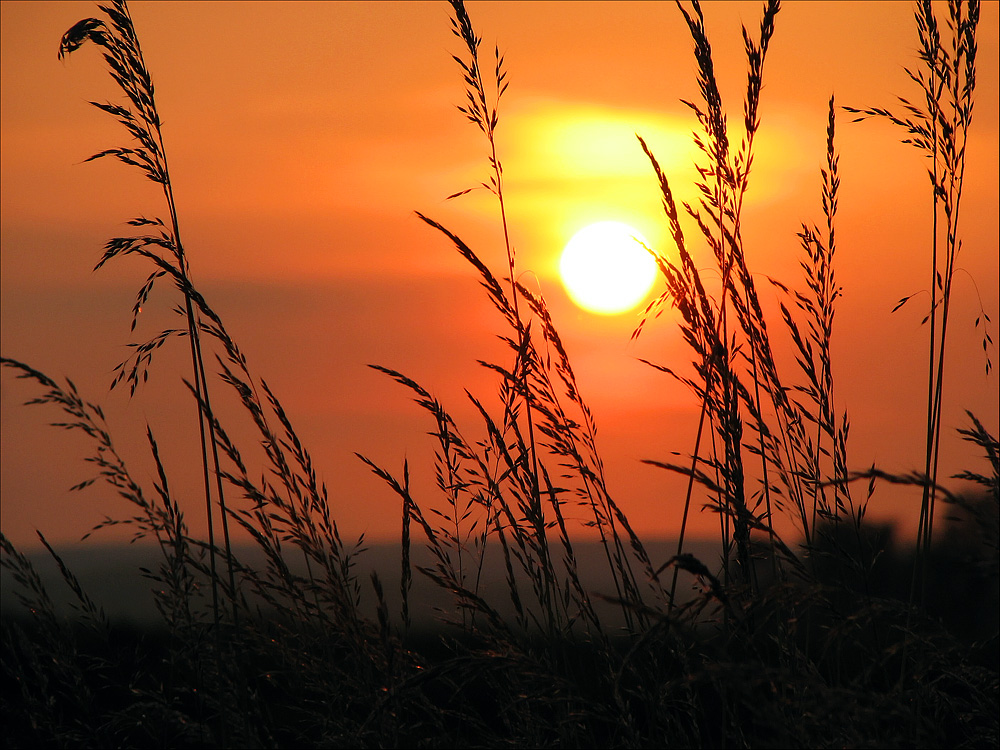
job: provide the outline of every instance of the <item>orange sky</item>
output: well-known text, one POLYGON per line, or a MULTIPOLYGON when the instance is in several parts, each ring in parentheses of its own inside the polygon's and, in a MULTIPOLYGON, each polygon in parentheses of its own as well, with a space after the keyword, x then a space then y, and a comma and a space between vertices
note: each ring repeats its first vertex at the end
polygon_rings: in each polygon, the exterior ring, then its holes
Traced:
MULTIPOLYGON (((154 80, 191 274, 288 410, 331 490, 346 537, 393 538, 399 525, 397 500, 352 456, 355 450, 394 470, 407 457, 419 480, 431 478, 429 423, 404 391, 364 366, 375 362, 404 371, 441 398, 475 432, 463 387, 489 398, 496 385, 474 361, 504 356, 494 338, 499 323, 466 263, 412 212, 416 209, 444 223, 500 268, 503 253, 493 205, 484 191, 447 202, 443 198, 488 177, 483 136, 453 108, 464 97, 447 3, 135 3, 131 11, 154 80)), ((680 481, 638 461, 692 450, 698 406, 683 388, 637 361, 640 356, 682 369, 691 359, 667 317, 630 345, 636 315, 599 318, 573 307, 556 277, 557 255, 576 228, 605 218, 629 221, 661 247, 665 229, 656 184, 633 134, 645 136, 681 197, 691 198, 693 116, 679 100, 698 98, 690 38, 674 5, 663 3, 470 3, 469 11, 486 49, 499 42, 510 73, 497 132, 521 277, 545 295, 596 419, 611 488, 639 531, 652 537, 676 531, 681 502, 680 481)), ((130 258, 92 274, 103 244, 131 216, 163 213, 154 185, 116 162, 79 163, 93 152, 125 143, 117 124, 85 102, 119 97, 93 47, 60 62, 55 55, 62 32, 97 9, 85 2, 2 3, 1 353, 73 382, 105 408, 138 478, 153 477, 141 439, 147 419, 160 437, 168 470, 194 461, 195 412, 178 383, 185 363, 179 346, 161 356, 148 386, 133 399, 107 389, 113 368, 125 356, 132 299, 148 270, 130 258)), ((850 411, 852 468, 919 469, 926 332, 917 303, 890 315, 896 300, 926 287, 930 211, 923 160, 886 124, 837 122, 842 182, 836 271, 843 289, 833 347, 837 397, 850 411)), ((916 64, 912 12, 909 3, 787 2, 779 15, 765 70, 760 137, 743 227, 752 270, 798 284, 797 230, 801 221, 817 222, 828 98, 856 106, 892 106, 895 94, 914 95, 902 66, 916 64)), ((984 3, 979 33, 979 77, 963 209, 965 220, 946 385, 943 475, 983 466, 952 436, 970 408, 997 434, 997 375, 985 376, 976 295, 996 325, 998 315, 998 3, 984 3)), ((128 511, 104 489, 69 495, 66 488, 89 475, 81 440, 43 426, 56 415, 18 406, 34 392, 5 372, 2 381, 2 530, 17 543, 30 544, 36 527, 54 540, 77 540, 93 523, 128 511)), ((739 21, 757 27, 759 4, 707 4, 707 22, 730 120, 740 122, 745 71, 739 21)), ((915 519, 917 498, 883 489, 875 495, 870 514, 915 519)), ((175 301, 164 288, 150 303, 136 336, 155 333, 175 301)), ((201 518, 194 490, 183 483, 195 529, 201 518)), ((694 531, 712 533, 716 520, 703 512, 694 531)))

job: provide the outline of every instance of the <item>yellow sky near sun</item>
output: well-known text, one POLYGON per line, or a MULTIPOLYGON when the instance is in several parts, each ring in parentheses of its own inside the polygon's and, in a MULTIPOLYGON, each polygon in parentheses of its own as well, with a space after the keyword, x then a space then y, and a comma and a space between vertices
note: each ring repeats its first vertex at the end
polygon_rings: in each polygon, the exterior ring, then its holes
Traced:
MULTIPOLYGON (((131 8, 156 85, 183 228, 197 281, 214 285, 266 379, 282 384, 287 402, 316 443, 317 463, 345 481, 349 494, 375 497, 379 490, 350 454, 379 448, 390 465, 421 443, 424 429, 402 393, 371 379, 363 364, 374 360, 422 374, 434 390, 461 400, 463 385, 487 383, 473 364, 496 331, 496 317, 475 302, 476 282, 446 241, 413 217, 414 209, 440 220, 497 264, 502 248, 495 204, 483 190, 447 202, 444 197, 489 178, 484 139, 454 108, 464 97, 445 3, 135 3, 131 8)), ((637 461, 690 449, 690 395, 634 361, 638 355, 683 366, 690 358, 668 318, 649 328, 638 344, 628 344, 636 317, 596 318, 570 304, 557 278, 558 253, 577 228, 597 220, 620 220, 637 227, 656 247, 670 247, 655 182, 634 135, 645 137, 683 201, 695 199, 691 111, 678 100, 698 98, 690 38, 670 3, 469 3, 488 56, 498 42, 510 73, 497 136, 519 269, 547 298, 601 427, 613 480, 629 498, 639 528, 669 533, 663 477, 637 461)), ((87 155, 123 140, 114 122, 85 103, 117 96, 93 48, 58 62, 57 40, 72 23, 96 11, 89 2, 0 4, 2 87, 0 91, 0 274, 3 352, 79 381, 100 401, 127 339, 128 309, 145 270, 127 262, 91 275, 102 244, 132 215, 160 212, 156 188, 113 162, 80 164, 87 155)), ((900 423, 904 436, 919 433, 919 377, 899 381, 898 370, 920 372, 923 331, 917 312, 887 313, 897 299, 924 287, 928 203, 924 164, 885 123, 851 124, 842 115, 837 123, 842 177, 838 278, 845 288, 837 329, 838 393, 851 408, 859 465, 883 458, 910 469, 911 443, 890 447, 880 438, 885 423, 900 423)), ((819 173, 824 157, 827 100, 835 92, 839 104, 892 105, 895 94, 913 92, 901 67, 916 63, 909 3, 784 2, 765 71, 759 137, 744 230, 754 271, 798 282, 797 231, 801 222, 820 220, 819 173)), ((986 3, 980 30, 979 90, 967 174, 964 268, 976 282, 984 307, 997 322, 998 3, 986 3)), ((759 2, 706 3, 705 13, 734 137, 738 139, 745 71, 739 24, 757 25, 759 2)), ((966 333, 976 312, 974 287, 967 285, 956 323, 954 388, 996 424, 996 380, 982 381, 975 335, 966 333)), ((14 430, 40 430, 45 417, 18 409, 21 392, 4 383, 4 499, 31 487, 45 467, 17 480, 13 468, 31 460, 12 444, 14 430)), ((52 478, 43 506, 17 519, 22 536, 67 508, 58 499, 80 472, 52 478)), ((374 523, 377 536, 395 528, 393 500, 380 497, 363 510, 343 509, 350 529, 374 523)), ((138 407, 111 396, 122 412, 156 411, 153 399, 138 407)), ((31 445, 50 446, 59 436, 32 436, 31 445)), ((955 427, 964 405, 956 400, 948 418, 955 427)), ((15 522, 5 501, 3 529, 15 522)), ((708 264, 695 237, 691 250, 708 264)))

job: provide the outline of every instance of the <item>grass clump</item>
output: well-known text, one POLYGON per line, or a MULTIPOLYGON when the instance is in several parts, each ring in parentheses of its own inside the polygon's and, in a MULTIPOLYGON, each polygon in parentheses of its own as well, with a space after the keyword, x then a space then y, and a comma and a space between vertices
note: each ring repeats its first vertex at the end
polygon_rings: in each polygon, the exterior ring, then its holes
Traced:
POLYGON ((122 254, 140 255, 154 267, 137 294, 134 317, 159 278, 174 282, 182 324, 136 346, 114 377, 135 391, 162 345, 186 336, 191 352, 190 394, 197 410, 208 540, 191 535, 151 428, 146 437, 157 474, 151 483, 138 483, 118 452, 99 406, 26 364, 5 358, 2 364, 41 389, 31 403, 54 406, 65 415, 58 426, 88 435, 96 478, 108 484, 132 509, 123 522, 160 549, 159 565, 147 569, 162 627, 136 633, 110 621, 43 537, 79 610, 73 622, 61 620, 32 562, 0 534, 3 565, 20 591, 24 614, 3 622, 3 711, 7 745, 208 746, 995 746, 997 739, 996 616, 958 622, 944 618, 933 591, 963 581, 971 601, 995 596, 1000 464, 997 440, 973 414, 962 436, 986 455, 991 470, 962 473, 986 491, 980 500, 953 495, 936 475, 944 353, 966 136, 972 108, 977 4, 949 3, 953 50, 944 54, 932 6, 919 3, 916 20, 930 73, 912 73, 928 102, 907 121, 882 110, 850 110, 903 123, 933 159, 933 189, 946 221, 940 294, 932 304, 927 455, 924 471, 907 476, 848 469, 848 415, 835 409, 831 344, 839 290, 834 269, 839 186, 835 102, 830 98, 820 193, 823 221, 800 227, 802 289, 774 282, 782 296, 777 324, 766 317, 741 226, 754 158, 765 64, 780 6, 768 1, 756 32, 742 31, 748 69, 739 146, 729 127, 701 6, 678 5, 693 42, 701 99, 687 103, 697 120, 699 201, 678 206, 668 177, 643 139, 676 253, 653 253, 665 282, 633 336, 672 305, 693 358, 688 373, 648 363, 688 386, 702 404, 693 448, 681 461, 648 461, 688 479, 678 546, 667 559, 656 559, 633 529, 605 480, 594 423, 545 300, 522 285, 509 231, 502 163, 500 102, 508 83, 499 47, 488 64, 464 3, 452 0, 453 24, 466 97, 459 110, 486 138, 489 177, 482 185, 495 197, 503 240, 497 252, 478 251, 434 218, 417 216, 463 256, 498 314, 506 360, 480 362, 497 377, 495 401, 467 392, 477 422, 462 426, 427 387, 383 363, 371 367, 402 385, 427 414, 435 444, 433 497, 412 488, 407 461, 398 473, 360 457, 401 502, 399 612, 393 610, 382 578, 360 574, 364 541, 344 542, 326 489, 276 394, 256 377, 220 317, 193 284, 179 229, 152 82, 125 2, 99 6, 105 19, 84 19, 65 34, 60 56, 91 42, 98 46, 127 103, 95 105, 120 121, 135 143, 106 151, 163 187, 165 218, 134 218, 138 235, 110 240, 97 267, 122 254), (923 495, 916 561, 864 517, 878 480, 918 486, 923 495), (214 407, 208 383, 229 392, 257 434, 264 470, 251 464, 214 407), (688 515, 698 499, 719 516, 720 558, 698 559, 685 539, 688 515), (982 536, 979 546, 931 536, 937 499, 965 515, 982 536), (417 577, 447 596, 447 621, 430 631, 415 622, 417 577), (586 542, 594 537, 611 594, 601 596, 581 564, 586 542), (253 541, 245 554, 231 543, 230 523, 253 541), (694 261, 693 246, 707 247, 714 266, 708 272, 694 261), (777 519, 791 518, 800 538, 783 538, 777 519), (790 345, 796 364, 783 368, 775 351, 790 345), (681 575, 698 583, 694 597, 678 593, 681 575), (484 582, 490 570, 504 577, 500 594, 484 582), (863 501, 855 498, 861 478, 869 479, 863 501))

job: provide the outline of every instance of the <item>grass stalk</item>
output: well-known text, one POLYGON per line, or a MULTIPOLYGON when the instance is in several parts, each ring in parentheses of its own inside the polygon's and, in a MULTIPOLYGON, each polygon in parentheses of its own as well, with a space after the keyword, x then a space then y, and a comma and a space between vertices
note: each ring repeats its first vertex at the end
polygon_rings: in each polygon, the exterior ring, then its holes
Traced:
MULTIPOLYGON (((969 125, 972 119, 976 74, 976 31, 979 19, 979 2, 948 2, 947 23, 951 36, 950 50, 943 44, 936 12, 930 0, 918 0, 914 13, 918 35, 921 67, 905 73, 920 89, 924 99, 922 107, 898 96, 903 115, 884 108, 844 108, 859 116, 855 121, 876 117, 887 119, 905 131, 903 142, 914 146, 931 161, 928 170, 932 191, 930 254, 930 309, 922 321, 929 324, 928 341, 927 405, 924 474, 926 481, 922 491, 917 537, 917 556, 913 577, 911 601, 924 606, 933 533, 941 435, 948 325, 951 310, 955 261, 961 246, 958 231, 969 125), (942 223, 945 237, 941 243, 942 223)), ((911 299, 911 295, 899 300, 894 312, 911 299)))
MULTIPOLYGON (((159 256, 151 258, 160 268, 140 291, 134 313, 149 295, 155 277, 169 271, 184 295, 185 312, 198 414, 202 469, 209 537, 209 549, 212 579, 213 614, 217 630, 220 624, 220 604, 217 584, 212 475, 216 477, 216 491, 223 524, 224 540, 231 592, 236 592, 225 500, 220 474, 218 449, 211 426, 214 420, 204 367, 199 320, 190 296, 189 265, 180 236, 179 223, 152 83, 127 5, 123 0, 113 0, 111 4, 99 6, 110 23, 94 18, 83 19, 67 31, 60 44, 59 57, 64 58, 89 41, 102 48, 112 76, 131 104, 131 109, 109 104, 92 104, 115 117, 138 143, 136 148, 109 149, 94 155, 89 160, 113 155, 126 164, 140 169, 150 179, 161 187, 169 215, 169 230, 156 241, 146 238, 135 238, 134 243, 112 241, 98 267, 120 252, 138 252, 149 256, 148 246, 158 246, 172 252, 174 264, 159 256)), ((154 224, 166 229, 161 221, 140 219, 129 222, 135 225, 154 224)))

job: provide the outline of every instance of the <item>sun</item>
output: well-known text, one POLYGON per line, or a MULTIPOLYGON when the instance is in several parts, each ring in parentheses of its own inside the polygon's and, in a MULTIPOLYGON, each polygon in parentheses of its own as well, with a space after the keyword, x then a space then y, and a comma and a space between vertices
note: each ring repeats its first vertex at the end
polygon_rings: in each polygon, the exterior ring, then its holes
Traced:
POLYGON ((601 221, 587 226, 577 232, 565 246, 559 264, 560 275, 570 297, 580 307, 595 314, 616 315, 633 309, 643 301, 654 283, 657 272, 657 264, 644 246, 649 244, 635 228, 617 221, 601 221))

